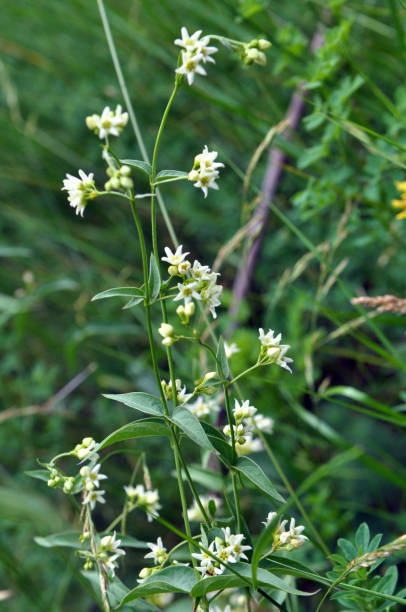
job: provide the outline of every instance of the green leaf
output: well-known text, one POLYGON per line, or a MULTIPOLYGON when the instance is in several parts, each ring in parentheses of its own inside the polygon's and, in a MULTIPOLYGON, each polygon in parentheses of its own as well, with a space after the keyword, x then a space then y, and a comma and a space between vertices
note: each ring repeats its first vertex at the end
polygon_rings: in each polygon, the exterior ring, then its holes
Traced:
POLYGON ((47 482, 48 482, 50 475, 49 471, 47 470, 29 470, 31 471, 26 471, 24 472, 27 476, 47 482))
POLYGON ((150 260, 150 264, 149 281, 148 281, 150 293, 150 297, 154 300, 158 297, 160 291, 161 285, 161 279, 158 265, 155 257, 153 253, 151 253, 150 260))
POLYGON ((133 307, 141 303, 144 299, 144 297, 136 297, 129 301, 123 308, 124 309, 128 309, 133 307))
POLYGON ((99 293, 92 297, 91 301, 94 301, 114 297, 119 297, 144 298, 144 291, 142 288, 132 287, 118 287, 116 288, 112 288, 99 293))
POLYGON ((251 459, 247 457, 241 457, 237 460, 236 469, 242 474, 259 490, 271 499, 279 503, 285 503, 285 499, 278 493, 271 482, 260 467, 251 459))
POLYGON ((255 545, 252 556, 251 560, 252 570, 252 577, 254 588, 257 588, 258 585, 257 580, 257 573, 258 567, 261 557, 265 550, 266 550, 273 540, 273 535, 276 527, 280 516, 276 515, 269 525, 266 526, 261 533, 255 545))
MULTIPOLYGON (((207 593, 228 588, 232 588, 252 585, 251 569, 251 565, 246 563, 233 564, 233 569, 238 572, 239 576, 227 570, 222 574, 218 576, 205 578, 197 582, 191 590, 190 595, 195 598, 201 597, 207 593)), ((278 577, 266 570, 262 568, 258 570, 258 585, 276 589, 295 595, 308 596, 314 595, 314 593, 309 593, 295 589, 278 577)))
POLYGON ((83 547, 83 544, 79 540, 79 536, 81 535, 81 531, 67 531, 65 532, 59 533, 51 535, 44 537, 35 537, 34 540, 38 545, 45 548, 66 547, 70 548, 79 549, 83 547))
POLYGON ((121 164, 125 164, 139 169, 146 173, 150 177, 152 173, 152 168, 150 164, 147 162, 140 160, 124 159, 119 161, 121 164))
POLYGON ((233 463, 233 455, 232 448, 221 432, 217 429, 211 425, 203 421, 201 424, 207 435, 211 443, 215 449, 219 453, 219 457, 229 468, 233 463))
POLYGON ((188 176, 188 173, 183 171, 173 170, 161 170, 156 176, 156 180, 161 180, 169 178, 186 177, 188 176))
POLYGON ((222 335, 219 340, 216 356, 217 362, 217 370, 220 378, 228 378, 230 373, 229 366, 225 351, 224 344, 224 340, 222 335))
MULTIPOLYGON (((97 452, 101 449, 121 441, 134 438, 153 436, 169 436, 169 429, 164 425, 162 423, 160 419, 152 418, 147 419, 140 419, 127 424, 113 432, 102 441, 96 448, 94 452, 97 452)), ((93 455, 89 455, 86 459, 90 458, 93 455)))
POLYGON ((370 533, 368 525, 364 522, 359 526, 355 535, 355 545, 357 550, 357 554, 363 554, 368 552, 368 546, 370 538, 370 533))
POLYGON ((164 412, 162 404, 159 398, 155 396, 142 392, 130 392, 132 393, 120 394, 103 394, 103 397, 116 401, 144 413, 156 416, 163 416, 164 412))
MULTIPOLYGON (((121 608, 120 603, 130 590, 115 576, 112 581, 109 580, 107 584, 107 589, 108 599, 112 610, 121 608)), ((82 575, 89 581, 98 597, 100 608, 103 608, 100 584, 100 577, 97 571, 83 571, 82 575)), ((145 601, 137 601, 135 604, 131 603, 127 604, 126 609, 131 609, 137 612, 159 612, 159 610, 156 606, 145 601)))
POLYGON ((192 440, 198 445, 213 452, 215 449, 206 434, 202 425, 196 416, 185 407, 179 406, 174 411, 170 419, 175 424, 192 440))
POLYGON ((157 593, 174 592, 189 593, 196 582, 194 571, 191 567, 181 565, 168 567, 160 571, 156 572, 149 577, 141 584, 130 591, 121 601, 120 606, 121 606, 138 598, 157 593))

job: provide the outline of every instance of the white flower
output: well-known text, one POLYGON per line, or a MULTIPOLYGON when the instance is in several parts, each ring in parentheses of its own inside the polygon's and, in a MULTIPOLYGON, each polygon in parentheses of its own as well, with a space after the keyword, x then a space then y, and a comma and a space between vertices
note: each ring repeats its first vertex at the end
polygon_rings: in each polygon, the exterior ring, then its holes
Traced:
POLYGON ((253 427, 265 433, 272 433, 274 425, 274 420, 261 414, 255 414, 252 419, 253 427))
POLYGON ((113 578, 115 575, 115 571, 118 566, 117 559, 118 559, 120 555, 119 554, 115 554, 108 557, 107 561, 104 562, 106 567, 110 572, 113 578))
POLYGON ((101 116, 94 114, 86 118, 86 124, 88 128, 92 130, 98 135, 100 139, 106 138, 110 135, 119 136, 128 121, 128 112, 123 113, 121 105, 117 105, 115 112, 111 111, 109 106, 105 107, 102 112, 101 116))
POLYGON ((236 452, 238 456, 242 456, 263 450, 263 446, 262 442, 260 438, 254 438, 251 433, 246 433, 245 438, 245 442, 241 444, 237 441, 235 446, 236 452))
POLYGON ((159 494, 158 490, 146 490, 143 485, 139 484, 135 488, 131 486, 124 486, 125 492, 129 499, 131 504, 133 504, 137 507, 141 507, 147 514, 147 518, 150 523, 155 516, 159 516, 158 511, 162 506, 159 503, 159 494))
POLYGON ((276 336, 274 331, 270 329, 265 335, 263 328, 259 328, 259 339, 261 343, 261 347, 260 360, 263 359, 265 363, 276 363, 276 364, 292 373, 292 371, 288 364, 294 360, 285 356, 291 345, 284 345, 280 344, 282 336, 280 333, 276 336))
MULTIPOLYGON (((302 534, 305 528, 304 526, 295 526, 295 518, 291 518, 290 521, 289 528, 285 531, 286 524, 288 523, 288 519, 278 523, 273 534, 273 550, 285 550, 290 551, 302 546, 308 538, 302 534)), ((266 520, 263 524, 267 527, 276 516, 276 512, 269 512, 266 520)))
MULTIPOLYGON (((204 575, 215 575, 222 574, 224 570, 224 567, 220 567, 212 557, 204 551, 200 551, 199 553, 192 553, 193 557, 200 561, 200 565, 197 569, 204 575)), ((207 548, 212 554, 216 554, 214 549, 215 547, 215 541, 213 540, 207 548)), ((198 543, 202 546, 202 541, 198 543)))
POLYGON ((195 156, 193 168, 188 175, 188 180, 193 182, 195 187, 202 189, 205 197, 207 198, 208 188, 219 189, 216 180, 219 176, 217 168, 224 167, 223 163, 213 161, 217 158, 218 153, 215 151, 209 151, 207 145, 205 145, 202 152, 195 156))
POLYGON ((160 327, 158 329, 158 333, 164 338, 172 337, 174 334, 174 330, 173 326, 167 323, 163 322, 162 322, 160 327))
POLYGON ((82 502, 84 505, 89 504, 92 511, 94 509, 97 502, 101 503, 105 503, 105 500, 103 496, 104 496, 105 492, 104 490, 92 490, 87 493, 82 502))
POLYGON ((222 286, 215 284, 211 282, 208 287, 202 289, 200 294, 202 299, 209 309, 214 319, 217 318, 215 308, 221 305, 221 302, 219 298, 223 290, 222 286))
POLYGON ((185 306, 194 299, 198 300, 202 300, 201 296, 198 292, 198 282, 187 282, 185 283, 179 283, 177 285, 179 293, 175 296, 174 301, 181 300, 179 299, 184 299, 185 306))
POLYGON ((155 565, 161 565, 166 561, 167 557, 167 549, 163 545, 162 537, 158 537, 156 544, 148 542, 147 544, 151 551, 144 556, 145 559, 149 558, 153 558, 155 565))
POLYGON ((237 563, 237 556, 233 554, 233 547, 230 545, 225 545, 225 543, 216 538, 215 543, 216 541, 216 546, 215 555, 219 558, 220 562, 225 564, 228 563, 237 563))
POLYGON ((206 281, 204 280, 210 281, 210 267, 205 265, 201 265, 199 261, 195 260, 191 272, 193 279, 197 281, 206 281))
POLYGON ((233 356, 232 355, 237 353, 241 351, 240 350, 235 342, 229 344, 226 342, 224 342, 224 347, 227 359, 229 359, 233 356))
POLYGON ((80 168, 79 173, 79 178, 66 173, 67 178, 63 180, 63 185, 62 190, 68 191, 68 200, 71 207, 76 208, 76 214, 80 214, 83 218, 83 215, 87 201, 91 197, 93 197, 97 194, 95 184, 93 179, 94 175, 91 173, 87 175, 80 168))
POLYGON ((222 528, 224 535, 224 539, 227 546, 231 547, 233 553, 237 561, 241 559, 247 559, 247 556, 245 555, 245 551, 250 550, 252 547, 248 545, 242 545, 242 541, 246 538, 243 534, 231 534, 229 526, 226 528, 222 528))
POLYGON ((219 401, 215 398, 207 398, 202 396, 198 396, 196 400, 192 403, 188 404, 187 407, 198 419, 203 418, 211 414, 218 413, 220 409, 219 401))
POLYGON ((195 74, 207 75, 206 71, 200 64, 204 57, 202 53, 193 54, 187 51, 182 51, 182 63, 180 67, 175 70, 176 73, 185 75, 190 86, 193 84, 195 74))
POLYGON ((183 246, 179 245, 174 253, 169 247, 165 247, 165 252, 166 256, 161 258, 162 260, 167 262, 171 266, 177 267, 181 263, 183 262, 185 258, 190 253, 182 253, 183 246))
POLYGON ((249 400, 243 401, 241 405, 237 399, 235 399, 235 406, 233 412, 234 418, 237 423, 245 419, 252 417, 256 414, 257 410, 254 406, 251 406, 249 400))
POLYGON ((196 31, 194 34, 190 35, 185 27, 181 27, 181 39, 175 39, 175 44, 183 48, 181 53, 182 63, 180 67, 176 69, 175 73, 185 75, 189 85, 193 84, 195 74, 199 74, 206 75, 206 70, 199 64, 208 62, 215 63, 215 59, 210 56, 217 52, 217 48, 213 46, 209 46, 210 40, 210 36, 204 36, 200 40, 201 30, 196 31))
POLYGON ((116 539, 116 532, 114 532, 113 535, 107 535, 101 538, 100 545, 100 549, 107 552, 114 553, 117 557, 126 554, 124 550, 119 547, 121 543, 121 539, 116 539))
POLYGON ((181 27, 181 34, 182 38, 174 40, 174 44, 182 47, 191 54, 198 53, 203 56, 202 61, 207 62, 215 63, 215 59, 210 56, 219 50, 215 47, 209 47, 210 37, 205 35, 201 40, 200 37, 202 30, 197 30, 194 34, 190 35, 185 27, 181 27))
POLYGON ((100 467, 101 469, 101 464, 97 464, 92 468, 89 466, 83 466, 80 470, 80 474, 82 478, 84 486, 86 490, 93 490, 99 486, 100 480, 106 479, 107 476, 99 473, 100 467))
MULTIPOLYGON (((200 508, 195 499, 194 498, 192 506, 188 509, 187 513, 189 521, 202 522, 204 521, 204 517, 202 513, 200 508)), ((210 501, 213 501, 216 507, 216 514, 220 511, 222 504, 221 499, 214 497, 206 496, 202 495, 198 497, 204 509, 208 512, 208 509, 210 501)))

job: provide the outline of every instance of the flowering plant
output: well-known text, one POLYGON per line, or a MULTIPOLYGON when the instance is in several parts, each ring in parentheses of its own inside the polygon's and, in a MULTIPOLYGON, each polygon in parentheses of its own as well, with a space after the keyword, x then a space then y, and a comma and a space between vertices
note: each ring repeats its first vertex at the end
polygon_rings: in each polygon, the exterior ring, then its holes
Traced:
MULTIPOLYGON (((108 434, 98 443, 89 435, 71 450, 58 455, 43 465, 42 479, 72 498, 80 497, 80 532, 76 547, 85 572, 95 572, 100 593, 99 600, 105 611, 129 605, 142 598, 148 611, 169 604, 173 593, 191 596, 195 610, 219 610, 212 603, 217 594, 231 585, 237 592, 238 605, 248 610, 260 600, 268 607, 283 603, 288 594, 295 596, 309 596, 270 569, 270 562, 278 563, 277 552, 293 552, 308 542, 303 526, 297 526, 294 518, 280 520, 286 504, 285 489, 296 499, 285 482, 274 484, 256 461, 247 455, 263 450, 273 456, 268 440, 275 424, 269 415, 260 413, 242 393, 238 382, 258 368, 269 366, 291 372, 292 358, 287 355, 290 345, 281 344, 282 334, 259 328, 256 363, 235 374, 230 365, 233 355, 241 351, 236 344, 216 335, 211 326, 220 309, 223 290, 219 272, 195 259, 176 242, 170 246, 162 245, 157 229, 159 191, 169 182, 188 180, 208 198, 209 189, 218 190, 222 163, 217 160, 218 152, 205 145, 184 170, 158 170, 159 148, 169 114, 180 88, 185 84, 193 86, 196 75, 207 76, 204 65, 216 63, 212 56, 219 51, 211 42, 218 41, 237 53, 245 64, 265 64, 268 41, 261 39, 245 43, 214 35, 190 34, 184 26, 174 44, 181 48, 175 73, 174 86, 157 133, 151 161, 122 158, 110 142, 111 137, 120 137, 130 117, 118 104, 114 112, 108 107, 86 118, 86 125, 103 143, 102 154, 108 178, 103 187, 97 187, 93 174, 78 170, 79 177, 67 174, 62 189, 68 192, 68 203, 83 217, 88 203, 103 196, 120 198, 128 207, 136 228, 141 254, 143 277, 135 287, 116 287, 97 294, 93 299, 130 298, 125 308, 143 307, 156 393, 150 394, 137 390, 130 393, 105 395, 108 399, 138 411, 143 416, 108 434), (98 504, 108 504, 108 476, 102 472, 102 451, 119 441, 158 435, 169 442, 173 454, 183 525, 181 529, 169 522, 148 468, 148 457, 141 457, 122 494, 123 510, 110 524, 100 530, 95 521, 98 504), (126 517, 133 512, 140 513, 141 520, 154 521, 165 530, 155 543, 142 542, 149 565, 141 569, 136 580, 127 587, 117 577, 133 543, 126 531, 126 517), (210 458, 217 462, 213 473, 225 472, 227 480, 220 494, 202 495, 185 458, 183 440, 193 443, 196 454, 207 468, 210 458), (251 486, 276 509, 269 512, 262 530, 258 524, 251 534, 245 521, 240 499, 246 485, 251 486), (188 342, 211 370, 202 369, 198 380, 184 382, 178 376, 174 345, 180 348, 188 342), (152 252, 148 253, 145 231, 139 212, 145 201, 149 203, 151 218, 152 252), (135 193, 137 173, 147 174, 149 193, 135 193), (58 466, 69 457, 78 460, 74 475, 68 475, 58 466), (179 540, 169 551, 165 545, 169 531, 179 540), (175 553, 179 547, 187 548, 185 563, 179 562, 175 553), (160 312, 160 325, 154 329, 152 310, 160 312)), ((282 574, 289 575, 295 569, 297 576, 310 577, 287 556, 282 574)), ((320 539, 300 501, 295 501, 316 541, 320 539)), ((326 581, 315 574, 309 578, 326 585, 326 581)))

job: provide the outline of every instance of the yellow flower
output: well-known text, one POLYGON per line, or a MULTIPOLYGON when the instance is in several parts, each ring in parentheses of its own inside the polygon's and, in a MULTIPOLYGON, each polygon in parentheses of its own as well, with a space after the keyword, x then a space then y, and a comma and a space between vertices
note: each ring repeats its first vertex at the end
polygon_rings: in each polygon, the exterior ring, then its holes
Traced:
POLYGON ((406 181, 395 181, 395 185, 400 193, 400 199, 395 199, 391 202, 393 207, 397 208, 402 209, 396 216, 396 218, 401 219, 406 218, 406 181))

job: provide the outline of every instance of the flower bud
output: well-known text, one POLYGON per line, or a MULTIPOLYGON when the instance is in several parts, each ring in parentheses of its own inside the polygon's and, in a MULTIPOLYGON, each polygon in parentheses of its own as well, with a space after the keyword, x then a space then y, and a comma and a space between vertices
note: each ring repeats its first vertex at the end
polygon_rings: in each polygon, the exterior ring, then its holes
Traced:
POLYGON ((202 384, 203 384, 208 381, 212 379, 217 377, 217 373, 213 371, 205 374, 202 380, 202 384))
POLYGON ((178 272, 178 267, 176 266, 172 266, 172 265, 168 267, 168 273, 172 276, 176 275, 178 272))
POLYGON ((272 46, 272 43, 269 41, 265 39, 259 39, 257 42, 257 46, 260 51, 264 51, 268 49, 272 46))
POLYGON ((97 124, 96 119, 97 121, 97 115, 92 115, 87 117, 86 116, 85 122, 86 120, 86 126, 89 128, 87 129, 93 130, 97 128, 97 124))
POLYGON ((125 189, 131 189, 133 186, 133 182, 131 178, 126 176, 125 176, 121 178, 120 182, 121 186, 125 189))
POLYGON ((172 346, 176 341, 173 337, 166 337, 162 340, 162 344, 168 347, 172 346))
POLYGON ((184 311, 185 309, 185 314, 189 317, 193 316, 195 312, 195 304, 194 302, 190 302, 185 306, 184 311))
POLYGON ((173 326, 167 323, 163 322, 160 327, 159 326, 158 332, 163 338, 172 337, 174 333, 174 329, 173 326))
POLYGON ((129 176, 131 173, 131 169, 128 165, 124 165, 120 168, 120 172, 121 176, 129 176))

